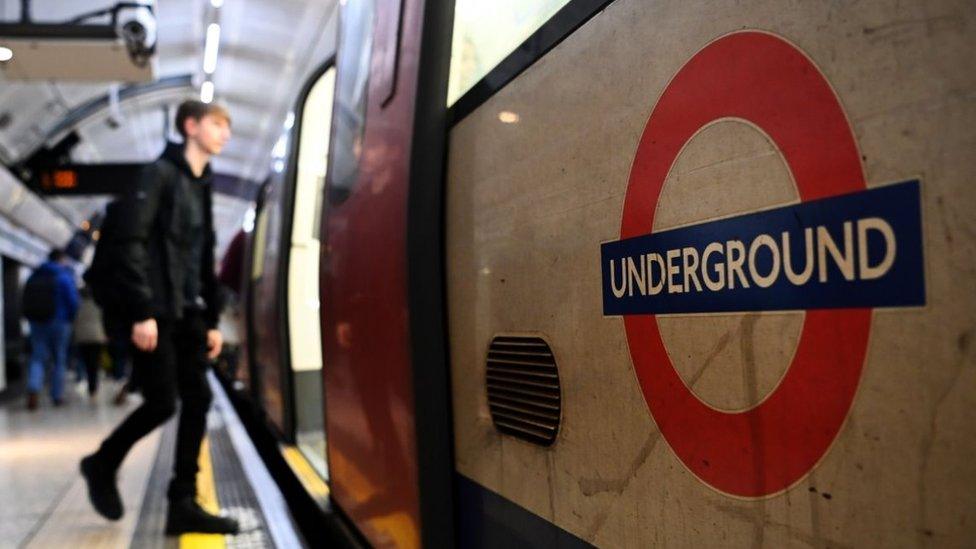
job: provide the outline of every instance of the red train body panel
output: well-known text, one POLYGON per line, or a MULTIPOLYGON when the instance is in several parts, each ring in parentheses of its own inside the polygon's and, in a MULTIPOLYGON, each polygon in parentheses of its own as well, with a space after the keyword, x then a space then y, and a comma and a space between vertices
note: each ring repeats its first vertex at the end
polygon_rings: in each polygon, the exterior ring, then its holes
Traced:
MULTIPOLYGON (((378 24, 373 47, 359 175, 342 204, 330 203, 323 217, 324 251, 321 269, 325 409, 333 497, 374 545, 419 545, 419 515, 414 405, 412 386, 407 306, 406 207, 418 40, 421 3, 411 3, 405 6, 399 62, 394 76, 385 56, 397 56, 397 26, 378 24), (395 94, 384 104, 383 90, 395 76, 395 94)), ((382 10, 377 17, 392 16, 382 10)))

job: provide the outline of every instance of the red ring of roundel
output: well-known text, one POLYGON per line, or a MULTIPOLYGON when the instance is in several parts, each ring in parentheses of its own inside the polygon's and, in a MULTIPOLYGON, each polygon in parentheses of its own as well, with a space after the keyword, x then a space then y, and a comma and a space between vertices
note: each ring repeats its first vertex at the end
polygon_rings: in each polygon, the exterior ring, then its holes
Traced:
MULTIPOLYGON (((670 361, 654 315, 624 316, 627 338, 636 373, 647 404, 661 432, 679 459, 700 479, 721 492, 746 497, 759 497, 783 491, 806 475, 823 456, 838 433, 853 402, 865 356, 871 320, 871 308, 807 311, 795 356, 779 386, 761 404, 742 412, 723 412, 707 406, 688 389, 670 361)), ((694 55, 673 78, 655 106, 639 142, 626 193, 620 236, 624 239, 651 233, 656 206, 669 169, 683 146, 701 127, 719 118, 734 117, 746 120, 761 128, 778 146, 795 180, 802 202, 866 189, 856 143, 841 106, 824 76, 802 52, 785 40, 767 33, 746 30, 719 38, 694 55)))

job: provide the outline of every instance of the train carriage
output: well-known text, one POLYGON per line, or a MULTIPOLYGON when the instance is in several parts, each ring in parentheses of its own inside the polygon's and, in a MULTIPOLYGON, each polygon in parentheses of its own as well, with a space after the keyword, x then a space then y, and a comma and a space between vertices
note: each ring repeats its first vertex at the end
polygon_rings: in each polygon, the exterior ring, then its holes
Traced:
MULTIPOLYGON (((255 312, 252 337, 276 349, 264 331, 279 330, 275 357, 251 350, 265 405, 280 397, 270 420, 288 433, 298 408, 321 405, 332 502, 371 545, 554 546, 966 546, 972 536, 976 469, 972 459, 974 280, 975 133, 974 6, 963 1, 833 3, 606 1, 501 2, 490 10, 473 2, 348 2, 342 8, 331 124, 321 212, 315 214, 317 269, 306 258, 291 261, 319 282, 321 365, 298 374, 290 334, 309 317, 271 320, 268 307, 300 285, 301 275, 281 275, 255 312)), ((286 218, 306 201, 299 192, 281 203, 286 218)), ((299 178, 300 152, 288 159, 285 180, 299 178)), ((277 264, 272 248, 251 251, 277 264)))
MULTIPOLYGON (((456 468, 465 487, 494 493, 586 542, 601 546, 804 545, 892 546, 933 544, 962 547, 970 536, 975 472, 964 450, 973 432, 965 414, 973 400, 971 334, 973 322, 972 260, 957 243, 972 227, 973 107, 962 90, 972 90, 972 9, 961 3, 808 3, 787 9, 776 3, 618 2, 610 4, 454 124, 450 133, 445 224, 456 468), (700 225, 713 237, 746 235, 703 223, 911 181, 920 182, 920 233, 907 230, 900 258, 918 279, 892 287, 896 293, 922 295, 909 303, 894 294, 868 308, 852 299, 811 301, 802 309, 788 298, 756 294, 731 308, 673 304, 655 316, 607 311, 602 243, 700 225), (493 391, 493 340, 512 334, 544 334, 557 364, 562 408, 555 443, 541 446, 498 433, 491 423, 520 420, 531 428, 539 407, 513 404, 526 384, 498 382, 493 391), (912 256, 911 237, 920 237, 924 259, 912 256), (832 116, 839 131, 819 129, 832 116), (801 368, 818 369, 800 383, 801 368)), ((779 235, 775 221, 756 218, 749 223, 779 235)), ((863 291, 844 277, 844 295, 863 291)), ((683 287, 705 298, 722 292, 683 287)), ((813 286, 794 286, 792 293, 815 292, 813 286)))

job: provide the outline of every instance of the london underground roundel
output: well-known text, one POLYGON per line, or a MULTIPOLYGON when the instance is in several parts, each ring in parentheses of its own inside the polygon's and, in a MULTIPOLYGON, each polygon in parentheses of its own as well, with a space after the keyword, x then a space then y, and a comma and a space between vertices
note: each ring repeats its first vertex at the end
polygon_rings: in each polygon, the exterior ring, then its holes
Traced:
POLYGON ((918 180, 867 189, 854 136, 837 97, 817 67, 791 43, 768 33, 746 31, 720 37, 693 56, 670 81, 654 108, 637 147, 624 204, 619 240, 601 245, 604 315, 623 315, 628 344, 639 384, 653 418, 675 454, 694 475, 720 492, 746 497, 759 497, 783 491, 806 475, 827 452, 851 408, 866 355, 873 308, 923 305, 925 299, 918 180), (683 382, 670 359, 657 322, 657 314, 761 311, 765 310, 806 310, 806 316, 792 362, 775 390, 756 406, 741 412, 720 411, 701 401, 683 382), (765 132, 781 152, 798 188, 801 203, 655 233, 652 229, 658 200, 669 172, 683 146, 707 123, 729 118, 747 121, 765 132))

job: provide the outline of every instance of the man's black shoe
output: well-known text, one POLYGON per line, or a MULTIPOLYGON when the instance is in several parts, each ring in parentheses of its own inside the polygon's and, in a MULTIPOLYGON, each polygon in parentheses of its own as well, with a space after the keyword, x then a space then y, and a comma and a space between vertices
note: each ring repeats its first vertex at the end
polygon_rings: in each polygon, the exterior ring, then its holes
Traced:
POLYGON ((124 512, 122 501, 116 486, 114 471, 106 471, 98 461, 95 455, 91 455, 82 459, 80 463, 80 470, 87 483, 89 499, 96 511, 105 518, 113 521, 121 518, 124 512))
POLYGON ((191 497, 185 497, 169 503, 165 533, 170 536, 193 532, 195 533, 236 534, 239 530, 238 522, 231 518, 214 515, 207 512, 191 497))

